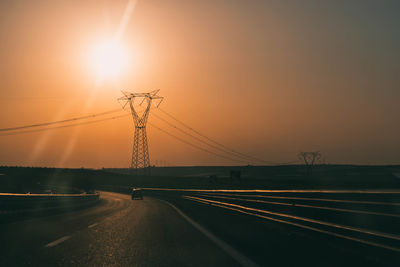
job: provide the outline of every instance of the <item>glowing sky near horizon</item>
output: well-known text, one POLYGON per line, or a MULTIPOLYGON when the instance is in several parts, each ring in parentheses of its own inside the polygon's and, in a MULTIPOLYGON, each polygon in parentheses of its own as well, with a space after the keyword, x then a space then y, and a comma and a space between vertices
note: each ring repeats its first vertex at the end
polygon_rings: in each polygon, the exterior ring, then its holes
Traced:
MULTIPOLYGON (((398 121, 400 92, 400 36, 398 32, 400 22, 398 1, 320 1, 316 0, 296 1, 247 1, 241 0, 187 1, 173 0, 113 1, 19 0, 21 1, 0 1, 0 128, 62 119, 120 107, 116 99, 121 96, 120 90, 143 92, 161 88, 160 95, 165 97, 162 107, 196 129, 237 150, 270 161, 294 161, 298 152, 320 150, 328 163, 386 164, 400 164, 400 125, 398 121), (105 51, 111 51, 111 57, 103 56, 105 51), (111 42, 117 35, 118 43, 111 42)), ((31 134, 0 137, 0 165, 64 166, 69 167, 128 167, 132 146, 133 127, 131 117, 118 120, 83 126, 77 131, 71 128, 57 130, 50 134, 41 132, 31 134)), ((225 164, 229 162, 186 146, 149 127, 148 132, 151 161, 167 161, 169 165, 225 164)), ((151 116, 150 121, 174 133, 162 122, 151 116)))

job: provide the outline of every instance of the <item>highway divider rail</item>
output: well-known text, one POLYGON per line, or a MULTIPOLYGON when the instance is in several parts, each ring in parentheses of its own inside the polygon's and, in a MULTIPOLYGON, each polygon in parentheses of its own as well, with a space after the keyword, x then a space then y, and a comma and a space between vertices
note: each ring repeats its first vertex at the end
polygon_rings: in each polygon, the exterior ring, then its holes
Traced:
POLYGON ((400 194, 400 190, 220 190, 186 189, 145 188, 146 194, 166 199, 172 202, 182 200, 232 212, 246 216, 254 217, 265 221, 274 222, 306 231, 332 236, 336 238, 390 251, 400 253, 400 194))
POLYGON ((85 193, 81 194, 22 194, 4 193, 0 193, 0 219, 8 218, 22 215, 37 214, 45 214, 53 212, 58 212, 72 210, 96 204, 100 199, 100 193, 88 194, 85 193))

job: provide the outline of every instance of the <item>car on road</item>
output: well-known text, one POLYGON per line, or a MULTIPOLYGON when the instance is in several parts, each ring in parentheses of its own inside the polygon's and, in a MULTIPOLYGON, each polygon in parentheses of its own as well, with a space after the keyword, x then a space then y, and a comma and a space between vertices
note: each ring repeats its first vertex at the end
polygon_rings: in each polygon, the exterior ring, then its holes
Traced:
POLYGON ((141 200, 143 199, 142 190, 139 188, 132 188, 131 196, 132 200, 137 199, 141 199, 141 200))

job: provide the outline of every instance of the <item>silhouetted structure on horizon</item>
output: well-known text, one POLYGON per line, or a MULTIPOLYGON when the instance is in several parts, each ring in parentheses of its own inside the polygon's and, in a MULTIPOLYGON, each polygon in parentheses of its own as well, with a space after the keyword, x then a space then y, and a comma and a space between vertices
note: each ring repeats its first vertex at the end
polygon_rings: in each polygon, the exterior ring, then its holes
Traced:
POLYGON ((148 93, 135 93, 121 92, 125 95, 117 100, 121 101, 125 101, 123 108, 125 108, 126 104, 129 103, 131 111, 135 126, 134 138, 131 164, 130 168, 135 169, 137 175, 138 169, 146 170, 150 170, 150 159, 149 155, 146 128, 147 121, 151 107, 152 102, 155 98, 160 100, 157 106, 161 103, 163 97, 157 95, 159 90, 155 90, 148 93), (145 101, 147 105, 144 110, 140 115, 135 108, 134 103, 135 99, 141 100, 140 105, 142 105, 145 101))

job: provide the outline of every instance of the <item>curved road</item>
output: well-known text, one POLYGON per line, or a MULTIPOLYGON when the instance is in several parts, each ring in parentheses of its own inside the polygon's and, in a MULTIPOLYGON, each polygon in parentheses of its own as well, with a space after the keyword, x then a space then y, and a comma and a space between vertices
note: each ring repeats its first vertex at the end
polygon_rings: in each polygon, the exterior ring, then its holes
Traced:
POLYGON ((188 222, 172 207, 163 201, 151 198, 136 201, 132 201, 129 196, 115 193, 101 192, 101 204, 94 207, 52 216, 15 222, 1 225, 0 233, 1 239, 0 266, 238 266, 237 262, 207 237, 188 222))

